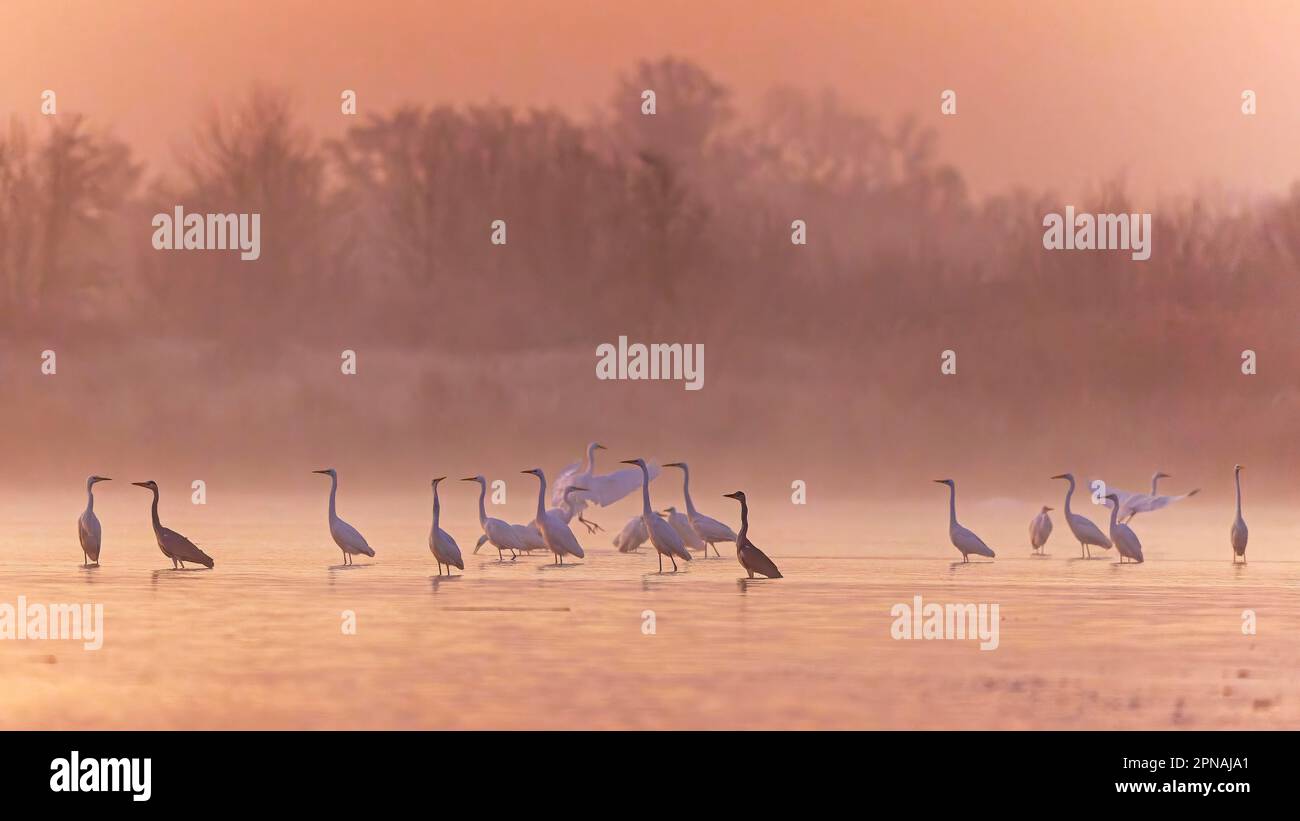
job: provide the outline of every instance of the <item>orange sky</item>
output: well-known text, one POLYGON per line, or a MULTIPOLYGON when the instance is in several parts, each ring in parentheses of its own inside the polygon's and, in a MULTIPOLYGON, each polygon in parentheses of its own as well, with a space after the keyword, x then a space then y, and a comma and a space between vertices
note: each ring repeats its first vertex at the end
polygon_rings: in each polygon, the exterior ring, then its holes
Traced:
POLYGON ((526 0, 455 3, 330 0, 239 0, 177 3, 164 0, 8 0, 0 6, 0 109, 34 117, 42 88, 57 90, 61 111, 84 111, 129 140, 154 163, 167 159, 196 116, 210 104, 238 96, 255 80, 295 92, 305 120, 327 134, 347 125, 337 108, 340 89, 356 88, 363 112, 408 100, 556 105, 580 115, 607 102, 615 76, 639 58, 675 55, 696 61, 737 92, 741 105, 772 84, 834 88, 861 108, 890 116, 915 110, 940 129, 942 154, 956 163, 978 193, 1017 184, 1050 187, 1071 198, 1101 177, 1123 173, 1140 194, 1179 194, 1213 182, 1231 191, 1282 190, 1300 175, 1300 156, 1291 138, 1300 131, 1300 52, 1300 3, 1176 0, 1060 2, 874 2, 870 0, 526 0), (938 117, 938 94, 946 86, 959 91, 958 117, 938 117), (1259 93, 1259 113, 1253 120, 1238 113, 1242 88, 1259 93))

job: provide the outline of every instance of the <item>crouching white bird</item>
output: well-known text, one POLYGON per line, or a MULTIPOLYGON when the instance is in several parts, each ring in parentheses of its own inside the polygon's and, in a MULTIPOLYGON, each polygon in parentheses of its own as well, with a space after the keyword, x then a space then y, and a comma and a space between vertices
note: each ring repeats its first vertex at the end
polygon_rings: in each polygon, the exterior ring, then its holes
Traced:
POLYGON ((772 560, 752 543, 748 538, 747 503, 745 495, 741 490, 723 496, 739 500, 741 507, 741 530, 736 539, 738 561, 747 572, 750 579, 757 573, 768 578, 784 578, 772 560))
POLYGON ((941 480, 932 480, 937 483, 947 485, 950 490, 950 520, 949 529, 951 542, 962 554, 964 562, 969 562, 969 553, 992 558, 996 557, 994 551, 990 548, 974 533, 958 523, 955 513, 955 482, 951 478, 941 480))
POLYGON ((328 522, 330 534, 342 552, 345 566, 352 564, 352 556, 356 555, 375 556, 375 552, 357 530, 337 515, 336 511, 337 473, 334 468, 312 471, 317 474, 328 475, 331 479, 331 486, 328 509, 328 522))
POLYGON ((1053 525, 1048 512, 1054 509, 1047 506, 1042 506, 1041 511, 1031 521, 1029 529, 1032 550, 1040 553, 1048 540, 1053 529, 1053 525))
POLYGON ((715 554, 720 556, 716 547, 717 542, 736 542, 737 535, 732 529, 723 523, 713 518, 698 512, 694 505, 690 494, 689 485, 690 478, 688 464, 684 462, 667 463, 665 467, 677 467, 683 471, 683 493, 687 510, 687 517, 694 530, 702 541, 713 547, 715 554))
POLYGON ((1065 497, 1064 512, 1067 524, 1074 536, 1081 543, 1081 556, 1090 557, 1089 546, 1097 546, 1106 549, 1110 549, 1112 545, 1111 541, 1096 525, 1086 518, 1071 511, 1070 503, 1075 487, 1075 478, 1071 472, 1057 475, 1050 478, 1067 480, 1069 484, 1065 497))
POLYGON ((541 468, 535 468, 520 472, 535 475, 539 480, 539 489, 535 524, 547 548, 555 555, 557 564, 563 564, 563 555, 570 555, 584 559, 584 552, 568 525, 562 519, 545 508, 546 478, 541 468))
POLYGON ((1233 550, 1233 563, 1237 563, 1237 558, 1241 557, 1243 564, 1248 540, 1248 528, 1242 517, 1241 504, 1241 490, 1240 473, 1243 468, 1239 463, 1233 467, 1236 490, 1236 514, 1230 532, 1231 543, 1233 550))
POLYGON ((1141 543, 1133 530, 1126 524, 1118 522, 1121 505, 1121 500, 1117 494, 1108 494, 1106 498, 1113 502, 1110 519, 1109 535, 1120 556, 1120 564, 1126 559, 1140 564, 1144 561, 1141 543))
POLYGON ((98 564, 101 550, 101 525, 94 511, 93 484, 102 481, 112 481, 107 477, 92 475, 86 481, 87 503, 86 507, 78 519, 78 532, 80 544, 84 554, 83 565, 98 564))
POLYGON ((627 553, 635 551, 641 547, 649 538, 649 534, 642 516, 638 515, 629 520, 622 529, 614 538, 612 543, 620 552, 627 553))
POLYGON ((511 552, 513 559, 517 558, 517 553, 524 549, 520 536, 513 526, 503 520, 487 516, 485 511, 486 479, 481 474, 464 478, 460 481, 479 483, 480 487, 479 506, 479 520, 483 533, 474 550, 475 554, 485 541, 491 543, 498 551, 499 559, 503 560, 505 551, 511 552))
POLYGON ((159 499, 159 488, 154 480, 143 482, 136 482, 132 484, 152 491, 153 496, 152 509, 152 524, 160 551, 168 558, 172 560, 174 570, 178 565, 181 570, 186 562, 201 564, 210 569, 214 566, 214 561, 196 545, 184 536, 161 525, 158 511, 159 499))
POLYGON ((429 547, 438 564, 439 576, 443 575, 442 565, 447 565, 447 574, 450 575, 450 570, 453 565, 463 571, 464 565, 460 550, 454 539, 444 530, 440 528, 440 504, 438 490, 438 484, 447 477, 439 477, 431 481, 433 497, 432 525, 429 537, 429 547))
POLYGON ((621 463, 638 466, 642 474, 643 508, 642 518, 646 526, 649 537, 658 554, 659 570, 663 572, 662 559, 665 555, 669 557, 675 573, 678 569, 676 563, 677 557, 690 562, 691 556, 682 539, 669 523, 655 514, 650 502, 649 490, 650 474, 644 459, 638 458, 633 460, 625 460, 621 463))

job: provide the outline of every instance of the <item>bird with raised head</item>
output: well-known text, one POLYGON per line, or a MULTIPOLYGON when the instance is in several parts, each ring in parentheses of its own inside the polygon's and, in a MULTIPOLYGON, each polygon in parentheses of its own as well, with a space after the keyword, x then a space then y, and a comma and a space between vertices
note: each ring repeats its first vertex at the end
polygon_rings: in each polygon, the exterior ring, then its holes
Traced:
POLYGON ((963 557, 963 563, 969 563, 968 555, 972 553, 994 559, 995 553, 976 534, 958 523, 955 513, 955 482, 951 479, 933 480, 933 481, 948 486, 950 490, 950 521, 949 525, 950 541, 961 553, 963 557))
POLYGON ((748 539, 748 509, 746 496, 742 490, 724 494, 724 497, 735 499, 741 504, 741 528, 736 540, 737 559, 751 580, 756 573, 768 578, 784 578, 772 560, 748 539))
POLYGON ((87 566, 91 563, 98 566, 101 547, 101 525, 94 511, 93 485, 101 481, 112 481, 107 477, 92 475, 86 480, 87 504, 85 509, 78 518, 78 532, 80 544, 83 551, 83 566, 87 566))
POLYGON ((338 483, 336 469, 330 468, 312 471, 315 473, 329 476, 332 480, 328 506, 328 526, 332 537, 342 552, 344 566, 353 564, 352 556, 356 555, 375 556, 375 552, 368 544, 364 537, 352 526, 336 514, 336 498, 338 483))
POLYGON ((650 474, 644 459, 639 458, 631 460, 625 460, 621 463, 638 467, 642 475, 643 505, 642 517, 650 540, 656 549, 659 563, 659 572, 663 573, 662 558, 667 555, 672 563, 674 572, 678 570, 676 559, 681 558, 688 562, 692 558, 681 537, 669 523, 655 513, 651 505, 649 491, 650 474))
POLYGON ((143 482, 133 482, 132 484, 152 491, 153 496, 152 507, 152 524, 158 545, 163 555, 172 560, 174 568, 184 569, 184 562, 201 564, 210 569, 214 567, 214 560, 186 537, 161 525, 158 511, 159 501, 159 487, 154 480, 143 482))

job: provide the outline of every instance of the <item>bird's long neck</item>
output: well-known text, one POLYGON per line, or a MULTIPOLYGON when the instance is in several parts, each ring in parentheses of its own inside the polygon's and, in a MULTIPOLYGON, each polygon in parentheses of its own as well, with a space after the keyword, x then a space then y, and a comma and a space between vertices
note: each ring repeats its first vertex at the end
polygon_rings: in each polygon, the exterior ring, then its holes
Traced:
POLYGON ((748 527, 747 508, 746 500, 740 500, 741 508, 741 528, 736 543, 738 546, 744 544, 746 540, 748 527))
POLYGON ((1159 474, 1153 475, 1151 483, 1151 495, 1156 497, 1157 493, 1157 486, 1160 476, 1159 478, 1159 474))
POLYGON ((1066 479, 1069 483, 1064 505, 1064 511, 1067 518, 1071 515, 1071 511, 1070 504, 1072 495, 1075 489, 1075 483, 1073 478, 1066 479))
POLYGON ((86 512, 88 513, 93 512, 93 482, 88 481, 86 486, 87 500, 86 512))
POLYGON ((151 515, 153 527, 156 533, 160 532, 162 528, 159 516, 158 508, 159 504, 159 492, 157 488, 152 488, 153 496, 151 515))
POLYGON ((583 473, 589 473, 594 471, 594 463, 596 447, 593 445, 589 445, 584 461, 583 469, 583 473))
POLYGON ((648 516, 652 515, 648 485, 649 481, 648 470, 644 464, 640 464, 639 467, 643 475, 643 515, 648 516))
POLYGON ((693 504, 689 491, 689 471, 687 467, 683 466, 684 479, 683 482, 683 491, 688 514, 693 517, 696 515, 696 510, 693 504))
POLYGON ((545 475, 537 474, 539 481, 539 489, 537 505, 537 517, 540 519, 545 512, 544 501, 546 482, 545 475))
POLYGON ((331 476, 331 489, 329 499, 328 515, 330 519, 337 518, 336 511, 336 502, 337 480, 337 476, 331 476))
POLYGON ((1117 518, 1119 511, 1120 504, 1116 501, 1112 500, 1114 503, 1111 508, 1110 527, 1114 531, 1117 523, 1117 518))
POLYGON ((950 525, 956 524, 955 507, 955 484, 950 484, 950 525))
POLYGON ((432 510, 433 526, 435 532, 439 525, 440 513, 440 505, 438 489, 436 483, 433 487, 433 506, 432 510))
POLYGON ((1239 471, 1235 473, 1236 499, 1236 508, 1237 516, 1241 517, 1241 490, 1240 475, 1239 471))
POLYGON ((486 482, 484 481, 480 483, 479 513, 479 520, 481 525, 484 525, 486 521, 485 504, 486 486, 486 482))

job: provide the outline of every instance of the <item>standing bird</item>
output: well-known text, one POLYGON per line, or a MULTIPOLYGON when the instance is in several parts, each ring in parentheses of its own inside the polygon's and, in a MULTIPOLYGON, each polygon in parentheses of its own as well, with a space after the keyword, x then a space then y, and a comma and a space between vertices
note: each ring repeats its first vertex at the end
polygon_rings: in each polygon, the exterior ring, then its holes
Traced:
POLYGON ((1090 552, 1087 546, 1098 546, 1109 550, 1112 546, 1111 541, 1094 523, 1082 516, 1071 512, 1070 501, 1075 488, 1075 478, 1071 472, 1053 476, 1052 479, 1064 479, 1068 481, 1069 485, 1065 498, 1064 511, 1067 524, 1074 536, 1081 543, 1081 555, 1090 559, 1090 552))
POLYGON ((1236 490, 1236 515, 1230 530, 1231 542, 1234 553, 1232 560, 1235 565, 1237 557, 1241 557, 1244 564, 1248 539, 1248 529, 1241 512, 1241 488, 1240 473, 1243 468, 1239 463, 1233 467, 1236 490))
POLYGON ((337 472, 332 468, 313 471, 313 473, 328 475, 331 479, 331 489, 329 498, 328 517, 329 529, 332 537, 343 553, 344 565, 354 564, 351 557, 357 555, 375 556, 375 552, 368 544, 364 537, 353 527, 339 517, 336 512, 337 472))
POLYGON ((627 553, 638 550, 649 538, 649 534, 643 516, 637 515, 629 520, 617 536, 613 539, 612 543, 620 552, 627 553))
MULTIPOLYGON (((561 473, 552 494, 552 505, 566 508, 570 517, 576 516, 592 534, 603 527, 582 517, 582 512, 590 503, 603 507, 613 504, 636 490, 641 482, 637 470, 625 469, 602 475, 595 475, 595 452, 605 447, 593 441, 588 446, 584 462, 566 467, 561 473), (582 486, 584 492, 566 496, 565 490, 572 486, 582 486)), ((661 470, 656 464, 648 467, 651 479, 656 478, 661 470)))
POLYGON ((768 557, 748 539, 747 503, 745 494, 740 490, 733 493, 724 494, 725 497, 739 500, 741 507, 741 530, 735 541, 737 548, 737 557, 739 564, 747 571, 749 579, 753 579, 755 572, 767 578, 784 578, 772 560, 768 557))
MULTIPOLYGON (((949 529, 951 542, 962 554, 964 564, 969 562, 968 556, 972 553, 991 558, 995 557, 994 551, 990 548, 974 533, 957 522, 955 511, 955 482, 951 478, 941 480, 932 480, 937 483, 947 485, 950 490, 950 520, 949 529)), ((744 530, 742 522, 742 535, 744 530)))
POLYGON ((512 525, 500 519, 489 517, 485 513, 486 479, 481 475, 461 479, 467 482, 476 482, 480 485, 479 510, 479 521, 483 531, 483 535, 475 549, 475 554, 485 541, 490 542, 498 551, 500 560, 504 560, 503 551, 510 551, 513 559, 517 559, 517 553, 524 549, 518 533, 512 525))
POLYGON ((643 506, 642 518, 645 524, 650 540, 658 552, 659 572, 663 572, 662 559, 666 554, 672 561, 674 572, 678 570, 675 558, 682 558, 686 561, 691 561, 691 556, 677 532, 668 522, 656 515, 651 505, 648 488, 651 477, 645 461, 639 458, 632 460, 625 460, 621 463, 637 466, 642 474, 643 506))
POLYGON ((178 566, 183 570, 185 562, 201 564, 210 569, 214 567, 214 560, 202 551, 198 546, 182 535, 161 525, 158 512, 159 490, 157 483, 151 480, 144 482, 135 482, 131 484, 153 491, 152 510, 152 523, 158 545, 163 555, 172 560, 174 569, 178 566))
POLYGON ((1105 497, 1113 501, 1110 519, 1109 534, 1120 557, 1121 564, 1125 558, 1138 563, 1144 563, 1141 543, 1133 530, 1126 524, 1118 522, 1118 517, 1121 505, 1118 495, 1111 493, 1105 497))
POLYGON ((687 548, 694 550, 704 549, 707 555, 707 545, 696 531, 688 517, 680 512, 674 507, 670 507, 662 511, 670 525, 677 533, 687 548))
POLYGON ((568 525, 563 520, 546 509, 545 503, 546 478, 541 468, 535 468, 520 472, 534 475, 540 480, 537 506, 536 525, 546 546, 555 555, 557 564, 563 564, 563 556, 567 554, 584 559, 584 552, 568 525))
POLYGON ((432 480, 433 500, 432 525, 429 537, 429 547, 438 564, 439 577, 442 573, 442 566, 447 564, 447 572, 450 576, 450 570, 453 565, 463 571, 464 567, 460 549, 452 537, 439 526, 440 514, 440 505, 437 485, 447 477, 440 477, 432 480))
POLYGON ((1031 521, 1029 528, 1032 549, 1040 553, 1048 540, 1053 528, 1053 524, 1048 513, 1054 508, 1043 506, 1040 512, 1031 521))
POLYGON ((92 475, 86 481, 87 506, 78 519, 78 532, 80 544, 84 554, 83 566, 87 566, 93 562, 98 567, 101 548, 101 525, 93 510, 94 503, 92 487, 96 482, 112 480, 107 477, 92 475))
POLYGON ((735 532, 728 526, 717 520, 698 512, 694 506, 689 491, 689 485, 690 477, 688 464, 684 462, 667 463, 666 467, 679 467, 683 472, 683 492, 687 509, 687 516, 695 531, 704 542, 713 547, 715 554, 720 556, 716 547, 716 542, 735 542, 737 537, 735 532))

